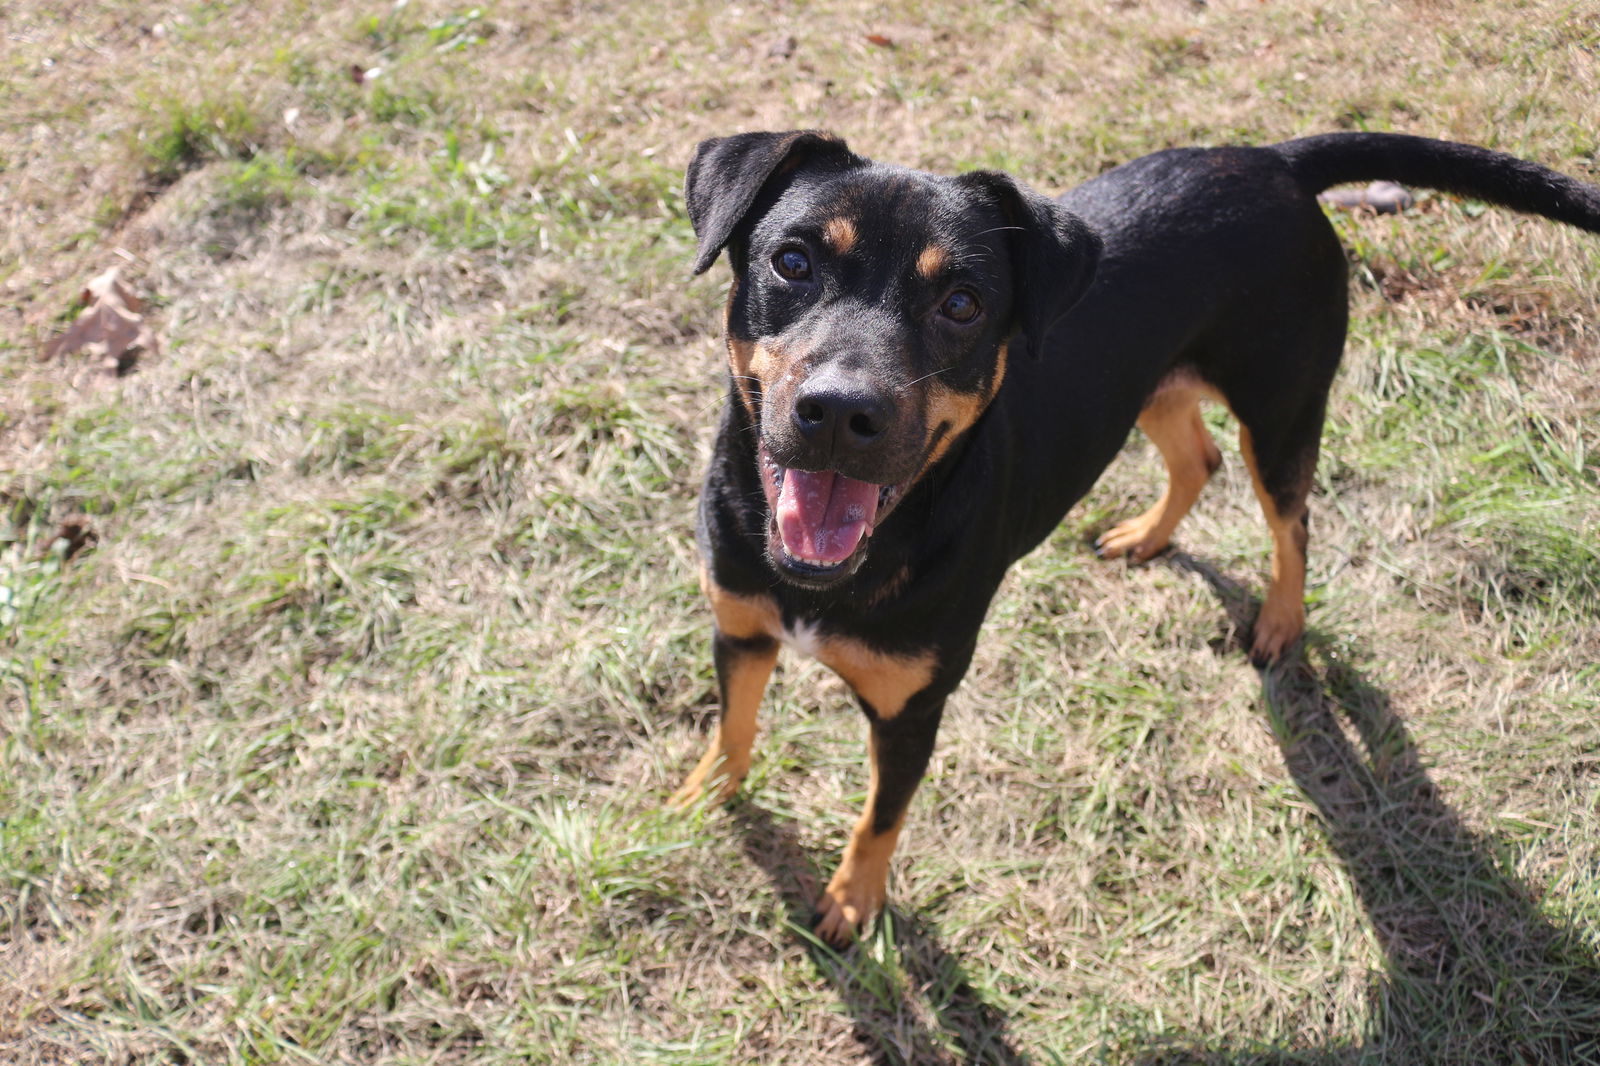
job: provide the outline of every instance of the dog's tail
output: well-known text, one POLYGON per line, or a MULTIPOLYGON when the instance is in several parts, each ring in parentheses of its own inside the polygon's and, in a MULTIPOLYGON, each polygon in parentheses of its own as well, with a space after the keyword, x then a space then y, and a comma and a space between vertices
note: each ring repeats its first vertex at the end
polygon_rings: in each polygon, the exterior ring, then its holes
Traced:
POLYGON ((1301 185, 1312 195, 1338 183, 1386 180, 1458 194, 1563 222, 1593 232, 1600 232, 1600 187, 1582 182, 1558 172, 1511 155, 1479 147, 1409 135, 1377 133, 1335 133, 1288 141, 1273 146, 1301 185))

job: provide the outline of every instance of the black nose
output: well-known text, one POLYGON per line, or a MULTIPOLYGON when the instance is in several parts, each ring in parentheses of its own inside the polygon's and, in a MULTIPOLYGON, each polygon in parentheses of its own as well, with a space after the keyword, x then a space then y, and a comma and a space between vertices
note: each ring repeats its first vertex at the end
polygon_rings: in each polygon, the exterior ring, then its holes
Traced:
POLYGON ((893 406, 888 396, 870 383, 852 376, 823 370, 813 376, 797 391, 793 405, 793 421, 802 438, 822 456, 846 457, 867 450, 890 428, 893 416, 893 406))

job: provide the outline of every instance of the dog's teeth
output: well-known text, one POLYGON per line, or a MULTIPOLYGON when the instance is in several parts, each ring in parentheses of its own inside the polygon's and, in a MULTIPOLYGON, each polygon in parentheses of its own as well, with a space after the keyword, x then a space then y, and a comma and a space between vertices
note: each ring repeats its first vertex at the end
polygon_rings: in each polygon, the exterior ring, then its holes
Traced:
POLYGON ((824 569, 830 569, 835 568, 841 564, 837 562, 832 562, 818 558, 799 556, 792 556, 796 561, 815 568, 824 569))

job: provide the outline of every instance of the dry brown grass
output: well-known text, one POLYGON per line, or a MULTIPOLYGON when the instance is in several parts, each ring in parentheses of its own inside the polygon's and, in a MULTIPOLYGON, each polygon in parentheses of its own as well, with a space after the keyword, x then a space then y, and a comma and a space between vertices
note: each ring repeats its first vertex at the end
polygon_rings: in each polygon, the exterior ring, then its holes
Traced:
POLYGON ((1600 39, 1582 7, 1460 4, 718 5, 660 11, 549 3, 400 7, 60 5, 17 0, 0 57, 0 505, 0 1057, 19 1062, 1560 1062, 1598 1059, 1595 706, 1600 697, 1596 340, 1600 255, 1592 238, 1435 199, 1397 220, 1341 216, 1355 271, 1355 325, 1314 502, 1312 633, 1304 659, 1262 678, 1237 650, 1266 547, 1235 449, 1167 559, 1135 570, 1093 561, 1083 539, 1151 497, 1160 463, 1138 440, 1053 541, 1012 575, 952 713, 894 873, 889 923, 843 957, 814 948, 800 926, 862 796, 860 729, 837 683, 798 661, 782 666, 748 797, 727 810, 668 817, 655 805, 691 762, 712 706, 689 536, 695 486, 719 395, 718 274, 692 281, 677 175, 696 139, 753 127, 830 126, 866 154, 941 170, 998 164, 1049 190, 1151 149, 1362 126, 1471 139, 1595 178, 1600 39), (88 276, 121 260, 154 304, 165 351, 109 387, 76 387, 77 365, 33 360, 88 276), (99 543, 65 564, 45 550, 59 520, 88 511, 99 543))

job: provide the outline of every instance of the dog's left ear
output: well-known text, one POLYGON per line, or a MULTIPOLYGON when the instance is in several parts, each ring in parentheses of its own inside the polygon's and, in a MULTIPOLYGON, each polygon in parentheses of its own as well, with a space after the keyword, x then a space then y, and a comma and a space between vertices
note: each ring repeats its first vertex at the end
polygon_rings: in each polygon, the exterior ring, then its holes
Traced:
POLYGON ((840 168, 862 165, 864 161, 850 152, 844 141, 824 131, 748 132, 704 141, 698 145, 685 177, 685 200, 698 243, 694 274, 708 270, 756 201, 762 189, 775 175, 791 173, 804 163, 823 161, 840 168))
POLYGON ((1012 228, 1009 234, 1014 297, 1013 314, 1016 327, 1030 339, 1030 348, 1037 352, 1050 328, 1078 302, 1092 283, 1102 250, 1101 238, 1082 220, 1058 204, 1015 182, 1008 174, 992 171, 975 171, 960 176, 957 180, 992 197, 1012 228))

